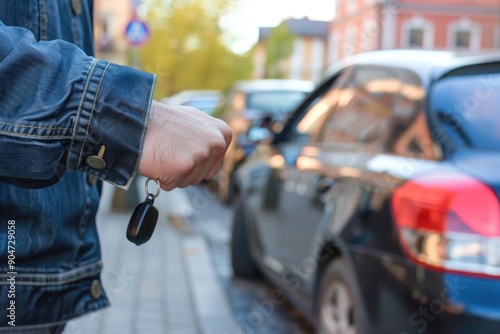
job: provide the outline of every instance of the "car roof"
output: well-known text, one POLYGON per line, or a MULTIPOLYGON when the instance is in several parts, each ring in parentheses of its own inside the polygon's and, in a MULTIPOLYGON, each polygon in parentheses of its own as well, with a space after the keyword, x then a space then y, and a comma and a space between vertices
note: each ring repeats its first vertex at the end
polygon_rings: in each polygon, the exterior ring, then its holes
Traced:
POLYGON ((186 97, 209 96, 218 96, 222 93, 218 90, 210 90, 206 89, 208 90, 185 90, 177 93, 171 96, 169 98, 186 97))
POLYGON ((329 77, 344 68, 354 65, 372 65, 406 69, 411 70, 421 77, 423 82, 427 82, 457 68, 470 65, 493 62, 500 62, 500 52, 495 52, 476 54, 468 52, 439 51, 429 50, 415 50, 399 49, 397 50, 381 50, 362 53, 351 56, 337 62, 330 66, 325 73, 329 77))
POLYGON ((285 90, 298 91, 302 91, 309 92, 313 90, 315 86, 313 82, 305 80, 283 79, 261 79, 259 80, 238 81, 233 85, 232 90, 248 91, 280 91, 285 90))
POLYGON ((219 99, 222 95, 221 91, 217 90, 210 90, 185 90, 166 98, 165 98, 160 101, 167 104, 176 105, 180 105, 194 99, 205 98, 212 98, 219 99))

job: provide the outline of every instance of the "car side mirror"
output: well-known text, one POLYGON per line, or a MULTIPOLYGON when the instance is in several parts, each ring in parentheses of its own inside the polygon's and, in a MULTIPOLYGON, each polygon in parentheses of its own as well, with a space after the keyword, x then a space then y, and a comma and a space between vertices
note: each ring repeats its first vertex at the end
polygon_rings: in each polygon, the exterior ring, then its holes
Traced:
POLYGON ((270 142, 274 139, 274 134, 272 130, 268 128, 259 126, 252 126, 248 131, 248 140, 255 143, 270 142))

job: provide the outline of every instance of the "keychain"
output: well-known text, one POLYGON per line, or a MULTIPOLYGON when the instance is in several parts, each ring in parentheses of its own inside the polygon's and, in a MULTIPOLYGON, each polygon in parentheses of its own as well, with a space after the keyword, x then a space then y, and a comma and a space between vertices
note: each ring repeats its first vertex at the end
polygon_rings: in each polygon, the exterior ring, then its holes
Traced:
POLYGON ((153 180, 148 178, 145 184, 146 198, 144 202, 139 204, 134 210, 127 228, 127 239, 138 246, 147 242, 151 237, 154 231, 158 218, 158 210, 153 205, 155 199, 160 195, 160 182, 156 180, 157 189, 156 194, 150 193, 148 187, 148 183, 153 180))

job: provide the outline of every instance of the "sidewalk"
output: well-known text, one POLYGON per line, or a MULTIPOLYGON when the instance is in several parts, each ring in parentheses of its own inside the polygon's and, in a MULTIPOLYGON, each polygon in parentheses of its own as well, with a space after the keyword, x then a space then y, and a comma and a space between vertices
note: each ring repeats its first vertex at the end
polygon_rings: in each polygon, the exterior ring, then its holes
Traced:
POLYGON ((164 334, 168 333, 181 334, 236 334, 236 327, 231 309, 213 268, 205 241, 201 236, 191 235, 184 235, 168 225, 165 216, 161 211, 154 235, 148 243, 137 247, 126 239, 125 232, 131 213, 123 214, 110 213, 104 210, 98 214, 98 226, 100 235, 104 266, 102 277, 102 283, 112 304, 108 309, 74 320, 68 324, 64 334, 90 333, 103 334, 164 334))

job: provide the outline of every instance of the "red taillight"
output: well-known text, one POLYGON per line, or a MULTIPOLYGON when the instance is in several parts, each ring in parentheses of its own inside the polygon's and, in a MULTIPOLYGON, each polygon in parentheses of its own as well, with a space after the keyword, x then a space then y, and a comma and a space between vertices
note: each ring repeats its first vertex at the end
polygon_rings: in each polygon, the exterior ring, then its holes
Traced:
POLYGON ((440 269, 446 269, 478 274, 495 275, 500 275, 500 205, 496 195, 491 189, 482 183, 462 174, 454 173, 450 174, 438 174, 423 176, 407 182, 395 191, 392 200, 392 210, 402 243, 409 257, 420 264, 440 269))

